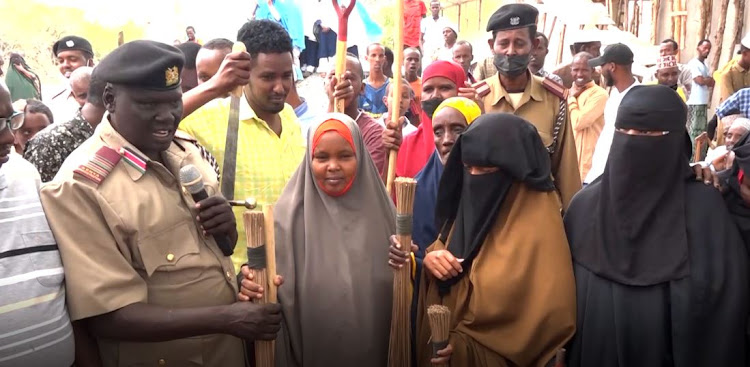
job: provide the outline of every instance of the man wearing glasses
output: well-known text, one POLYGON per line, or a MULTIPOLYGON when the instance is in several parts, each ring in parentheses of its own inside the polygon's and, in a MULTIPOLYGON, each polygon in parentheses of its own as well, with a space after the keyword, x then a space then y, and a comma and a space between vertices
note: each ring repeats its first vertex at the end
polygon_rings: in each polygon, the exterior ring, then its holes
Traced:
POLYGON ((23 123, 24 114, 13 110, 8 89, 0 82, 0 295, 0 344, 8 346, 0 349, 0 365, 29 366, 71 366, 74 361, 74 337, 66 305, 63 269, 57 246, 42 209, 38 192, 41 182, 35 167, 15 153, 13 148, 14 138, 13 131, 19 129, 23 123))

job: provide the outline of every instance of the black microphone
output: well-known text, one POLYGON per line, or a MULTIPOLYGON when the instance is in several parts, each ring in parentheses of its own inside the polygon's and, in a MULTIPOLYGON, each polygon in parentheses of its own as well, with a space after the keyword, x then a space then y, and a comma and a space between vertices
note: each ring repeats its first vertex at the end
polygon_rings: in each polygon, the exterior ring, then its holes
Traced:
MULTIPOLYGON (((188 164, 180 169, 180 181, 183 186, 192 196, 193 200, 197 203, 209 197, 205 189, 200 171, 193 165, 188 164)), ((222 252, 225 256, 229 256, 233 254, 234 246, 228 236, 224 235, 214 236, 215 241, 222 252)))

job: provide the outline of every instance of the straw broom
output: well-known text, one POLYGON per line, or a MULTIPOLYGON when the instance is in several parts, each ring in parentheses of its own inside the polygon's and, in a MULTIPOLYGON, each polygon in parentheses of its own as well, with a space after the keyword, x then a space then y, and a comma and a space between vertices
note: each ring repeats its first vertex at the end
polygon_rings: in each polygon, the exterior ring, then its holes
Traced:
MULTIPOLYGON (((448 307, 441 305, 432 305, 428 307, 427 313, 431 332, 431 343, 433 349, 432 358, 438 358, 437 352, 447 347, 449 338, 451 312, 448 307)), ((448 367, 449 363, 443 363, 445 364, 434 365, 432 366, 441 367, 448 367)))
MULTIPOLYGON (((266 206, 262 212, 252 211, 246 211, 243 215, 243 221, 246 229, 248 264, 256 283, 265 289, 262 298, 253 300, 253 302, 261 304, 276 303, 276 290, 272 280, 275 276, 275 248, 273 232, 273 214, 271 206, 266 206)), ((275 367, 274 352, 274 341, 264 341, 258 340, 254 342, 256 367, 275 367)))
MULTIPOLYGON (((390 333, 388 363, 389 367, 409 367, 411 363, 410 313, 412 297, 411 270, 411 262, 407 262, 402 268, 394 271, 393 296, 393 303, 390 333)), ((396 219, 398 239, 405 251, 410 255, 411 245, 412 218, 416 180, 409 178, 395 178, 395 185, 397 201, 397 215, 396 219)))

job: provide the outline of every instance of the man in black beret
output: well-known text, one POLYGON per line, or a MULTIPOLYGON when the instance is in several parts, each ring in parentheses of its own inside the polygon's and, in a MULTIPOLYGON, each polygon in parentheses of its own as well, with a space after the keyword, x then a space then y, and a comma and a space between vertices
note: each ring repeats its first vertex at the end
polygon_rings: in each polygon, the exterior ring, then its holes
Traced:
POLYGON ((484 112, 501 112, 514 114, 527 120, 534 124, 551 156, 552 172, 557 190, 560 195, 563 209, 567 207, 574 194, 581 188, 581 184, 574 138, 566 103, 567 89, 550 79, 531 75, 528 69, 532 50, 539 46, 540 39, 536 37, 538 12, 534 5, 515 3, 501 6, 490 18, 486 29, 493 34, 488 43, 494 54, 494 65, 498 72, 476 85, 479 96, 484 105, 484 112))
POLYGON ((73 71, 81 67, 87 66, 91 67, 95 65, 93 59, 94 53, 91 43, 82 37, 72 35, 63 37, 53 44, 52 49, 59 70, 65 79, 63 87, 58 91, 52 94, 51 98, 47 103, 52 110, 56 120, 61 121, 68 121, 75 117, 80 105, 75 99, 70 85, 68 81, 73 71))
POLYGON ((103 101, 109 113, 108 120, 101 123, 94 135, 69 156, 53 181, 45 184, 41 191, 43 206, 58 244, 65 267, 66 288, 71 319, 84 323, 98 344, 103 366, 161 365, 246 366, 242 339, 275 339, 281 318, 279 305, 259 305, 249 302, 237 302, 238 287, 231 259, 215 239, 224 238, 233 245, 238 240, 234 215, 226 200, 219 193, 217 177, 195 146, 173 138, 182 114, 180 79, 184 63, 183 55, 173 46, 151 41, 134 41, 120 46, 102 60, 97 69, 107 82, 103 94, 103 101), (196 203, 180 183, 180 170, 191 164, 200 174, 209 197, 196 203))

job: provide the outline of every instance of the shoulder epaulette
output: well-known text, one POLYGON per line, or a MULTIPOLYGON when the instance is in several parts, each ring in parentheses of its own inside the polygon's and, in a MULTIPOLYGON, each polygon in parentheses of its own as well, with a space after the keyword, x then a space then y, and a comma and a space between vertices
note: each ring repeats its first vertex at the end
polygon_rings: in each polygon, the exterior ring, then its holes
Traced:
POLYGON ((177 130, 174 135, 174 139, 185 141, 192 143, 197 143, 197 139, 196 139, 187 133, 184 132, 180 130, 177 130))
POLYGON ((490 88, 487 82, 483 80, 478 82, 471 85, 471 87, 475 89, 476 93, 479 97, 479 98, 483 98, 491 92, 490 88))
POLYGON ((568 95, 568 90, 562 85, 547 77, 544 77, 542 84, 545 89, 556 96, 561 99, 566 100, 568 95))
POLYGON ((98 185, 105 179, 122 157, 117 151, 107 146, 103 146, 95 153, 93 158, 88 162, 79 166, 73 173, 98 185))

